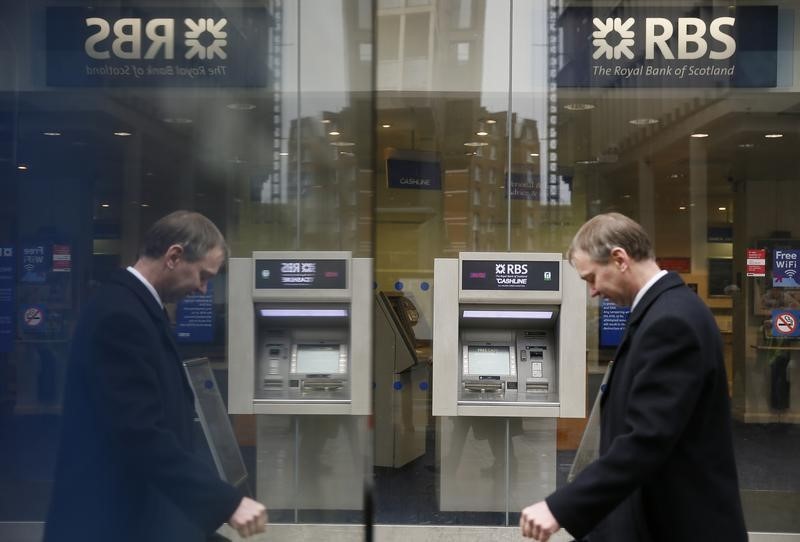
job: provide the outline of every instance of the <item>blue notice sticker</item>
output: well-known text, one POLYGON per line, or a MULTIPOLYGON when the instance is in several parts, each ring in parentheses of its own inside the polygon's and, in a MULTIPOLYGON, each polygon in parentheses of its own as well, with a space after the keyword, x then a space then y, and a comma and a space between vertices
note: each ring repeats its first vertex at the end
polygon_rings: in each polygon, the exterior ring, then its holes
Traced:
POLYGON ((208 282, 206 294, 194 294, 186 297, 177 304, 176 311, 176 321, 175 332, 177 341, 184 343, 206 343, 214 341, 215 319, 213 304, 213 282, 208 282))
POLYGON ((13 350, 14 327, 15 267, 14 247, 8 246, 0 246, 0 352, 9 352, 13 350))

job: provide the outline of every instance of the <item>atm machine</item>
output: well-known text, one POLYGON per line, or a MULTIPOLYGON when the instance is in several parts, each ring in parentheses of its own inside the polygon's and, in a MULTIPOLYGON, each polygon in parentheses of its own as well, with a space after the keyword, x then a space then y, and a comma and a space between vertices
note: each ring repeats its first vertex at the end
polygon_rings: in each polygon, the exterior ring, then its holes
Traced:
POLYGON ((586 352, 586 288, 575 270, 557 253, 460 253, 458 259, 436 259, 434 267, 433 414, 437 419, 437 459, 439 463, 439 498, 442 511, 515 511, 548 495, 556 486, 556 419, 560 417, 585 418, 586 352))
POLYGON ((354 481, 363 479, 366 467, 366 418, 370 413, 372 333, 372 259, 352 257, 349 252, 254 252, 251 258, 231 258, 228 264, 228 308, 229 412, 233 414, 256 414, 256 496, 272 510, 297 510, 362 509, 362 492, 353 491, 354 481))

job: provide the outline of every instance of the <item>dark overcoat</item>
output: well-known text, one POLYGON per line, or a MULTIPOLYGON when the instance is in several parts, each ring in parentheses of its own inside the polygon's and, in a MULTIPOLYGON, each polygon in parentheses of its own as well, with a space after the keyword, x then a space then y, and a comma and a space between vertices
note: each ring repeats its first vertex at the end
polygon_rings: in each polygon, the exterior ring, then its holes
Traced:
POLYGON ((705 542, 712 540, 743 542, 747 540, 739 492, 732 440, 730 407, 720 334, 713 316, 699 297, 673 272, 657 280, 632 311, 601 401, 601 437, 599 458, 578 475, 575 480, 545 499, 554 516, 571 535, 594 542, 705 542))
POLYGON ((118 270, 83 309, 75 334, 67 372, 61 439, 57 461, 54 485, 45 534, 45 542, 144 541, 184 541, 203 540, 229 518, 243 497, 238 490, 221 480, 213 467, 192 452, 194 408, 193 397, 163 310, 145 286, 128 271, 118 270))

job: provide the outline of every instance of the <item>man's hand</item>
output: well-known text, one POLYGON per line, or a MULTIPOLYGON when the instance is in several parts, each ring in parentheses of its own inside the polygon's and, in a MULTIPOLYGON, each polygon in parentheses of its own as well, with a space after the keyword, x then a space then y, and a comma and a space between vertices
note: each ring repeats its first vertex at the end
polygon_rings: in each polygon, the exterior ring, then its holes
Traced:
POLYGON ((520 526, 523 537, 527 537, 542 542, 547 542, 551 536, 560 529, 560 525, 550 511, 549 507, 545 501, 541 501, 523 509, 521 513, 520 522, 520 526))
POLYGON ((235 529, 241 537, 245 538, 255 534, 266 531, 267 515, 266 508, 260 503, 245 496, 228 521, 229 525, 235 529))

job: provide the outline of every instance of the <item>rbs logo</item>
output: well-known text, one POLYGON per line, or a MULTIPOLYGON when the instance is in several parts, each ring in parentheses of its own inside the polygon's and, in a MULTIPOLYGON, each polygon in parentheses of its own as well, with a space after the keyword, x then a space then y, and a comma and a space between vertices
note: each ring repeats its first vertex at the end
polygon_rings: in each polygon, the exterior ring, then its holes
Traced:
POLYGON ((498 275, 512 274, 517 275, 527 275, 528 271, 528 267, 527 264, 510 264, 495 264, 495 274, 498 275))
MULTIPOLYGON (((112 25, 108 20, 98 17, 85 18, 86 27, 97 31, 86 39, 84 46, 86 54, 91 58, 100 60, 109 59, 112 55, 121 59, 153 59, 159 57, 170 60, 175 58, 175 18, 155 18, 145 22, 140 18, 124 18, 116 20, 112 25), (110 51, 106 42, 111 36, 110 51), (141 50, 146 47, 143 57, 141 50)), ((223 30, 227 23, 226 19, 201 18, 197 20, 186 18, 184 22, 185 31, 183 43, 187 49, 184 56, 187 60, 196 57, 200 59, 227 58, 224 48, 227 44, 227 32, 223 30), (209 35, 201 41, 203 34, 209 35)))
MULTIPOLYGON (((735 17, 720 17, 713 19, 708 26, 703 19, 691 17, 682 17, 678 19, 677 32, 677 57, 667 42, 675 35, 674 25, 669 19, 658 17, 647 17, 645 21, 645 59, 654 60, 657 49, 661 57, 668 59, 692 60, 701 58, 707 55, 711 60, 722 60, 730 58, 736 52, 736 41, 725 29, 734 27, 735 17), (707 32, 710 39, 706 37, 707 32)), ((633 28, 635 21, 632 17, 624 21, 620 18, 593 19, 595 30, 592 34, 595 50, 592 58, 597 59, 603 56, 607 59, 635 58, 631 48, 634 44, 635 33, 633 28), (612 45, 608 39, 611 35, 617 38, 611 41, 617 45, 612 45)))

